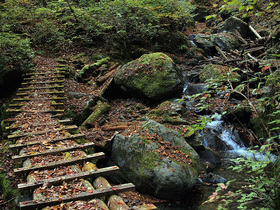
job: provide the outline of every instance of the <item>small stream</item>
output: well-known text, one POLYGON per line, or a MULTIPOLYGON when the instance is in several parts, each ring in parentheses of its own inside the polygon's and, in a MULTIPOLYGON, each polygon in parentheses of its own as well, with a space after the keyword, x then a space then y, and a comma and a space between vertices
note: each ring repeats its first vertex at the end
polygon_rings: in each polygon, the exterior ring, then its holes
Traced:
MULTIPOLYGON (((211 142, 210 144, 207 140, 207 138, 202 130, 202 134, 204 138, 204 145, 218 151, 220 151, 219 153, 223 159, 230 159, 235 158, 241 156, 246 157, 250 157, 257 160, 262 160, 268 157, 264 154, 258 153, 253 153, 249 151, 248 150, 248 149, 244 144, 239 136, 238 132, 232 127, 234 126, 226 125, 225 123, 221 118, 221 116, 217 116, 212 122, 206 124, 204 131, 206 129, 211 132, 210 133, 215 135, 216 139, 215 138, 216 142, 211 142), (212 147, 212 145, 216 145, 218 147, 212 147)), ((276 156, 270 156, 273 160, 276 156)))

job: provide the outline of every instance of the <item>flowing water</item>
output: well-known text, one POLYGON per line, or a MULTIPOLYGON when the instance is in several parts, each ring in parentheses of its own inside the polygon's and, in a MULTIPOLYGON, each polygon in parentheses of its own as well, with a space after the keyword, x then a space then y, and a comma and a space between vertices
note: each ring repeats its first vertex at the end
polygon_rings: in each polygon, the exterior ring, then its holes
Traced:
MULTIPOLYGON (((256 160, 260 161, 267 158, 266 154, 260 153, 256 153, 248 150, 248 149, 244 144, 239 136, 237 132, 234 131, 232 127, 230 128, 222 121, 220 116, 218 116, 211 122, 207 123, 205 129, 209 129, 213 132, 214 131, 219 140, 226 145, 226 150, 220 152, 220 154, 224 159, 231 158, 229 159, 235 158, 239 156, 245 157, 249 157, 256 160)), ((204 142, 205 146, 209 146, 206 138, 204 134, 204 142)), ((272 155, 270 157, 272 160, 276 158, 276 156, 272 155)), ((214 148, 212 149, 216 149, 218 148, 214 148)))

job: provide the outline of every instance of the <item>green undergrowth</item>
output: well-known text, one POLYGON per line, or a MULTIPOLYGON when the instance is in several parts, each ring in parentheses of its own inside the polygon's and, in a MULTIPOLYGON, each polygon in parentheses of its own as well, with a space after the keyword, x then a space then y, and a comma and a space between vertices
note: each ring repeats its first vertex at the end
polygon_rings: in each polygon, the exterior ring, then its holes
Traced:
POLYGON ((182 31, 187 27, 193 25, 192 14, 194 7, 190 0, 185 1, 181 0, 167 0, 161 1, 141 0, 137 1, 133 0, 118 0, 110 1, 106 0, 96 1, 84 1, 74 2, 70 1, 71 9, 65 1, 48 1, 46 6, 42 5, 41 2, 27 0, 23 1, 9 0, 0 3, 0 31, 9 33, 11 32, 19 34, 31 41, 32 46, 36 49, 45 50, 55 53, 61 53, 69 48, 73 49, 83 47, 94 49, 101 47, 110 52, 112 56, 125 57, 130 57, 130 54, 147 52, 147 50, 158 50, 163 49, 163 44, 175 52, 182 45, 187 43, 179 43, 182 39, 181 35, 176 33, 182 31), (176 47, 166 45, 170 39, 177 39, 176 47), (171 32, 174 35, 170 36, 171 32))

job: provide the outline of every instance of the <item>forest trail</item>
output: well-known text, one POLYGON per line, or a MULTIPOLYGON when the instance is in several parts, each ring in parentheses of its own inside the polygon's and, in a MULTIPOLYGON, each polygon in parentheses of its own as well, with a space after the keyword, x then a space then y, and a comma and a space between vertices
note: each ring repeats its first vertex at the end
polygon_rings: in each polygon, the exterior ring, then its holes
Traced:
POLYGON ((103 176, 114 173, 120 169, 116 166, 98 168, 91 162, 106 157, 103 152, 94 153, 92 149, 95 143, 85 143, 84 135, 79 133, 76 125, 71 125, 72 120, 64 117, 63 103, 64 97, 63 85, 65 72, 56 70, 54 66, 46 69, 42 68, 35 68, 32 73, 27 74, 12 103, 7 111, 16 115, 12 118, 8 118, 3 122, 7 125, 5 130, 9 131, 8 140, 13 141, 9 148, 15 155, 11 158, 19 167, 14 169, 14 175, 22 178, 27 182, 18 184, 18 189, 22 191, 22 195, 26 195, 28 191, 33 191, 33 199, 25 200, 19 203, 20 209, 34 209, 58 205, 55 207, 49 207, 45 209, 55 209, 64 206, 71 205, 80 208, 83 206, 99 207, 101 209, 114 209, 114 206, 126 205, 120 197, 115 195, 122 192, 135 190, 135 186, 131 183, 121 184, 112 186, 103 176), (102 200, 103 196, 108 196, 110 202, 106 205, 102 200), (88 178, 94 182, 91 183, 85 179, 88 178))

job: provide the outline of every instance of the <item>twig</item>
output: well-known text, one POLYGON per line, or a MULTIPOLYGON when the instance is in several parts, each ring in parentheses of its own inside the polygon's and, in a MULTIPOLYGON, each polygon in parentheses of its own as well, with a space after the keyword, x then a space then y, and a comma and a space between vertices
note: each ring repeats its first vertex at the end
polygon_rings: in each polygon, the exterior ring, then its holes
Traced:
POLYGON ((258 32, 250 25, 249 26, 250 30, 255 34, 258 39, 262 39, 262 38, 258 32))
POLYGON ((269 41, 272 37, 275 32, 279 29, 279 26, 277 26, 270 34, 265 43, 264 44, 265 47, 269 41))
POLYGON ((0 204, 0 206, 10 202, 11 201, 15 199, 15 197, 12 198, 0 204))
POLYGON ((252 200, 245 203, 245 205, 251 204, 262 201, 263 199, 264 201, 264 198, 260 198, 258 199, 252 200))
POLYGON ((217 46, 215 47, 216 49, 223 58, 227 61, 228 59, 221 49, 219 49, 221 48, 217 46))
POLYGON ((256 62, 258 62, 258 60, 249 53, 247 53, 248 56, 256 62))
POLYGON ((241 35, 238 30, 235 30, 235 31, 236 34, 235 34, 246 46, 248 43, 241 35))

